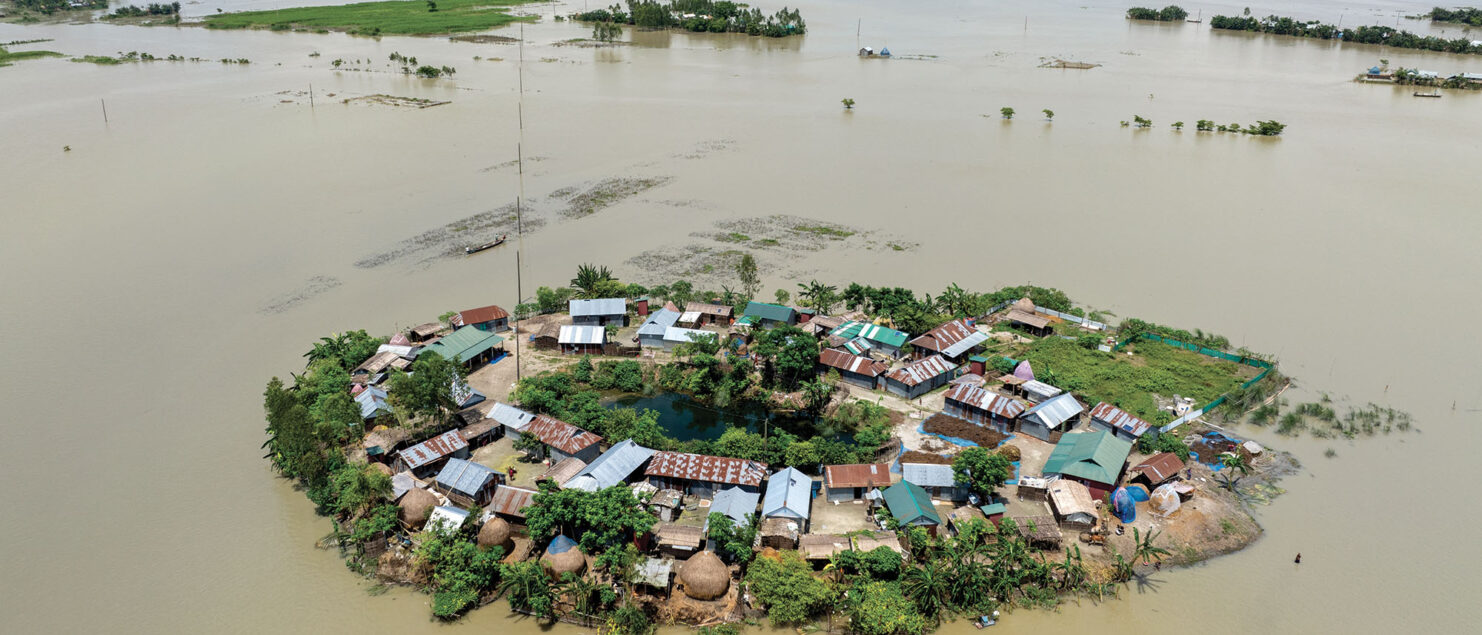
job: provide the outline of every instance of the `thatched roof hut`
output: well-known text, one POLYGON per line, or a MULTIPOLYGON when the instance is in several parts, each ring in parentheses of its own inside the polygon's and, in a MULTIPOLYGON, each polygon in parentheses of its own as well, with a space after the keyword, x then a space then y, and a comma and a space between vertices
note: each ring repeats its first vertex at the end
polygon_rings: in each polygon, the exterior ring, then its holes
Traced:
POLYGON ((571 573, 579 575, 584 571, 586 564, 586 558, 577 545, 570 537, 559 535, 552 539, 540 561, 543 566, 552 577, 559 579, 564 573, 571 573))
POLYGON ((722 596, 728 591, 731 581, 730 569, 714 553, 707 551, 700 551, 690 558, 681 566, 678 576, 680 581, 684 584, 683 590, 686 595, 697 600, 713 600, 722 596))
POLYGON ((503 518, 493 517, 484 523, 477 536, 477 543, 479 547, 487 549, 497 546, 504 548, 507 554, 510 550, 511 527, 503 518))
POLYGON ((398 516, 403 523, 410 527, 419 528, 426 523, 431 513, 431 509, 439 504, 437 497, 432 493, 424 489, 418 488, 413 488, 404 495, 398 503, 399 509, 398 516))

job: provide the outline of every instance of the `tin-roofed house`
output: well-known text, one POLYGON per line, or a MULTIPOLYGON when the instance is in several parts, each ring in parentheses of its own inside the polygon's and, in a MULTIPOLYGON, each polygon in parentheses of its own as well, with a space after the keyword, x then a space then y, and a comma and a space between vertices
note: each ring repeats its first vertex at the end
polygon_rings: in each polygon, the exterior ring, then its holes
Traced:
POLYGON ((602 437, 573 425, 543 414, 537 416, 520 431, 521 436, 531 436, 540 441, 543 447, 535 453, 540 458, 550 458, 554 463, 572 456, 588 463, 595 460, 599 454, 602 437))
POLYGON ((1149 491, 1175 477, 1184 467, 1184 463, 1177 454, 1170 452, 1161 452, 1150 457, 1132 468, 1128 472, 1131 481, 1144 483, 1149 491))
POLYGON ((955 375, 957 367, 939 355, 932 355, 897 369, 886 375, 886 387, 889 392, 907 399, 914 399, 948 383, 955 375))
POLYGON ((638 330, 637 335, 640 346, 648 348, 665 348, 665 334, 667 329, 676 325, 682 314, 662 307, 648 316, 638 330))
POLYGON ((569 301, 569 311, 574 325, 599 326, 615 325, 621 327, 627 325, 627 301, 623 298, 606 298, 602 299, 577 299, 569 301))
POLYGON ((709 331, 671 326, 666 329, 660 345, 665 350, 673 350, 679 345, 711 339, 719 340, 719 334, 709 331))
POLYGON ((1141 437, 1151 428, 1151 424, 1122 410, 1107 402, 1099 402, 1090 412, 1090 421, 1092 429, 1106 430, 1123 439, 1134 442, 1141 437))
POLYGON ((826 349, 820 352, 818 374, 823 375, 832 370, 837 372, 841 380, 851 384, 872 390, 876 390, 880 388, 884 376, 890 368, 884 363, 865 357, 854 355, 838 349, 826 349))
POLYGON ((657 451, 639 445, 631 439, 626 439, 614 445, 594 460, 590 462, 574 477, 565 483, 564 487, 570 489, 579 489, 593 492, 619 485, 624 485, 633 473, 646 465, 657 451))
POLYGON ((733 306, 692 301, 686 304, 680 323, 686 326, 702 326, 708 324, 715 324, 726 326, 732 323, 734 311, 733 306))
POLYGON ((483 331, 471 326, 466 326, 458 329, 426 347, 422 353, 435 352, 447 359, 452 360, 469 368, 473 368, 492 359, 503 352, 503 338, 490 332, 483 331))
POLYGON ((901 526, 923 526, 933 535, 937 534, 936 529, 941 523, 941 519, 935 508, 929 495, 923 488, 904 480, 886 489, 882 494, 883 503, 901 526))
POLYGON ((1098 515, 1095 502, 1088 487, 1080 482, 1067 479, 1060 479, 1050 484, 1048 496, 1059 523, 1064 526, 1077 529, 1087 529, 1096 523, 1098 515))
POLYGON ((970 493, 969 488, 957 482, 952 465, 942 464, 910 463, 901 463, 902 480, 918 485, 933 498, 955 502, 967 501, 970 493))
POLYGON ((1050 319, 1036 312, 1037 308, 1028 298, 1024 298, 1012 304, 1006 319, 1011 325, 1037 336, 1047 336, 1053 333, 1050 319))
POLYGON ((353 398, 359 407, 362 419, 372 421, 383 415, 390 414, 392 410, 388 402, 388 392, 378 387, 373 386, 365 388, 353 398))
POLYGON ((976 385, 968 384, 958 384, 951 387, 945 396, 943 411, 947 414, 973 422, 1006 434, 1013 431, 1018 417, 1026 410, 1023 404, 1011 398, 996 394, 976 385))
POLYGON ((535 415, 510 405, 498 401, 488 412, 487 418, 498 422, 503 429, 503 434, 515 438, 529 423, 535 419, 535 415))
POLYGON ((749 526, 756 514, 760 496, 754 489, 748 491, 739 487, 733 486, 721 490, 716 494, 709 509, 709 513, 721 513, 731 520, 733 524, 739 527, 749 526))
POLYGON ((1048 458, 1042 471, 1045 476, 1058 475, 1062 478, 1081 482, 1090 489, 1093 499, 1101 499, 1115 489, 1126 466, 1132 444, 1104 431, 1065 434, 1056 445, 1048 458))
POLYGON ((1030 379, 1017 383, 1018 389, 1023 392, 1027 399, 1032 403, 1039 404, 1062 394, 1062 390, 1058 388, 1036 380, 1030 379))
POLYGON ((790 467, 775 473, 768 478, 761 511, 763 519, 778 519, 794 522, 796 526, 791 533, 807 533, 813 485, 813 480, 800 471, 790 467))
POLYGON ((532 504, 533 496, 538 492, 527 488, 514 487, 509 485, 499 485, 493 495, 486 511, 496 517, 502 518, 511 524, 523 527, 526 521, 526 514, 524 510, 532 504))
POLYGON ((468 445, 458 430, 452 430, 397 452, 397 459, 393 467, 395 471, 410 471, 419 478, 427 478, 434 474, 445 460, 451 458, 468 458, 469 452, 468 445))
POLYGON ((845 502, 865 499, 869 492, 875 489, 891 486, 892 480, 888 464, 882 463, 869 464, 828 465, 824 470, 824 484, 826 500, 830 502, 845 502))
POLYGON ((901 331, 860 321, 851 321, 843 324, 830 333, 830 337, 844 341, 843 348, 856 355, 866 355, 870 350, 878 351, 892 358, 899 358, 902 353, 902 347, 907 343, 908 335, 901 331))
POLYGON ((687 494, 708 498, 727 486, 737 486, 750 491, 758 491, 766 473, 765 465, 755 461, 679 452, 655 452, 644 473, 650 484, 662 490, 673 489, 687 494))
POLYGON ((1018 417, 1018 427, 1020 432, 1047 442, 1054 442, 1058 439, 1052 436, 1068 431, 1073 428, 1085 409, 1071 394, 1065 393, 1029 408, 1018 417))
POLYGON ((797 323, 797 315, 795 310, 789 307, 779 305, 752 301, 748 303, 742 318, 736 323, 767 329, 773 328, 779 325, 792 325, 797 323))
POLYGON ((467 326, 471 326, 479 330, 489 332, 501 332, 509 329, 508 321, 509 313, 504 309, 496 305, 490 305, 483 307, 462 311, 452 316, 449 321, 456 328, 467 326))
POLYGON ((990 338, 989 334, 978 330, 972 320, 965 318, 945 323, 910 341, 913 348, 913 356, 919 359, 934 354, 939 354, 954 364, 960 364, 974 353, 982 348, 983 343, 990 338))
POLYGON ((582 354, 599 355, 603 354, 606 343, 606 330, 604 326, 588 325, 562 325, 559 329, 557 343, 562 354, 582 354))
POLYGON ((462 459, 453 458, 448 460, 435 479, 435 488, 457 504, 467 507, 488 504, 500 480, 497 472, 483 465, 462 459))

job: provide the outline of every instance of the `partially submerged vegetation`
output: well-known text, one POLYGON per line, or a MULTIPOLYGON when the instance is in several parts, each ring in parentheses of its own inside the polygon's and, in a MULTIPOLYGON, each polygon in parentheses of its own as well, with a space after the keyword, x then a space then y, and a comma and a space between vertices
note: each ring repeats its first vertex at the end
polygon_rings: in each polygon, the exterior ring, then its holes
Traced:
POLYGON ((1313 20, 1305 21, 1272 15, 1262 18, 1247 16, 1217 16, 1212 17, 1210 24, 1213 29, 1244 31, 1316 39, 1339 39, 1346 42, 1381 45, 1402 48, 1464 54, 1482 54, 1482 45, 1467 37, 1448 39, 1432 36, 1423 36, 1385 26, 1375 26, 1371 25, 1343 28, 1313 20))
POLYGON ((1126 12, 1127 19, 1136 20, 1172 22, 1184 21, 1187 17, 1187 11, 1176 5, 1169 5, 1160 10, 1142 7, 1129 8, 1126 12))
POLYGON ((508 13, 509 8, 526 4, 533 0, 393 0, 378 2, 366 2, 337 6, 307 7, 219 14, 206 17, 206 27, 221 29, 256 29, 287 30, 291 29, 341 31, 359 35, 444 35, 453 33, 479 31, 534 18, 515 16, 508 13))
POLYGON ((604 9, 591 10, 571 15, 571 19, 586 22, 625 24, 641 28, 659 29, 664 28, 682 29, 693 32, 738 33, 755 36, 780 37, 803 35, 806 31, 806 24, 798 11, 785 8, 767 17, 762 11, 737 2, 705 0, 671 0, 667 3, 654 0, 626 0, 626 9, 616 4, 604 9))
POLYGON ((1433 21, 1437 22, 1461 24, 1476 27, 1482 27, 1482 9, 1474 8, 1458 8, 1451 10, 1435 6, 1427 16, 1433 21))
POLYGON ((10 66, 14 62, 19 61, 49 57, 59 57, 63 55, 57 52, 44 50, 22 51, 11 51, 0 45, 0 67, 10 66))

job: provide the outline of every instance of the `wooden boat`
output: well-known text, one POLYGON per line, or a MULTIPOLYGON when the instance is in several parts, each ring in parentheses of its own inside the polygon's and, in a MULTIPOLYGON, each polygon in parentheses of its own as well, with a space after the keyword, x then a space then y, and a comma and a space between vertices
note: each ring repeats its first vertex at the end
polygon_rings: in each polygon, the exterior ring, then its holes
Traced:
POLYGON ((480 245, 465 247, 465 253, 470 255, 476 253, 499 246, 505 242, 507 238, 507 235, 501 235, 494 240, 480 245))
POLYGON ((1443 95, 1437 91, 1430 93, 1425 93, 1417 92, 1413 93, 1413 97, 1418 97, 1439 98, 1443 95))

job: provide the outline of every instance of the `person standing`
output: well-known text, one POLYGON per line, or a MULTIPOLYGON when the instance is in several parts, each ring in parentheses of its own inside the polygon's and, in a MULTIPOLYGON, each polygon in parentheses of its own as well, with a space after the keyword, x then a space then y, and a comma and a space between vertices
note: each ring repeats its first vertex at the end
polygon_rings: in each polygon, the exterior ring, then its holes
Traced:
POLYGON ((1295 558, 1294 560, 1294 564, 1300 564, 1301 562, 1301 554, 1297 553, 1295 558))

